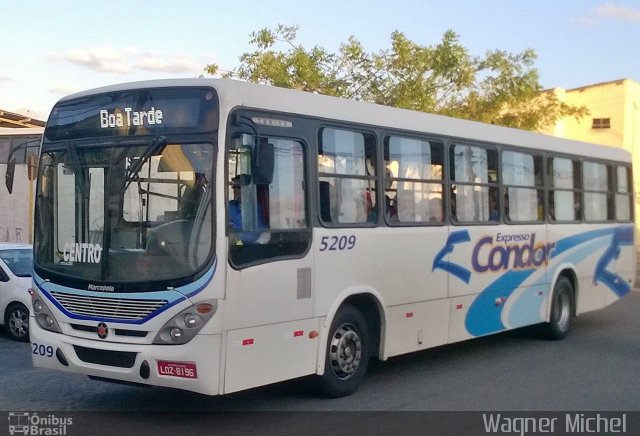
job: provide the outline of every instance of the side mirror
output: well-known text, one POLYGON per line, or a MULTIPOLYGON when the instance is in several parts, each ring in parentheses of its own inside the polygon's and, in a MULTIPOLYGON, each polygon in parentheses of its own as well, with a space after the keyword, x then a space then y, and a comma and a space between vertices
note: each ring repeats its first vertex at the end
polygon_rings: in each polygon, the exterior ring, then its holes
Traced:
POLYGON ((266 138, 260 138, 255 151, 253 170, 254 183, 257 185, 266 185, 271 184, 273 180, 274 166, 275 153, 273 144, 268 142, 266 138))
POLYGON ((12 194, 14 179, 16 162, 16 158, 14 157, 8 162, 6 170, 5 181, 7 189, 10 195, 11 194, 12 194))

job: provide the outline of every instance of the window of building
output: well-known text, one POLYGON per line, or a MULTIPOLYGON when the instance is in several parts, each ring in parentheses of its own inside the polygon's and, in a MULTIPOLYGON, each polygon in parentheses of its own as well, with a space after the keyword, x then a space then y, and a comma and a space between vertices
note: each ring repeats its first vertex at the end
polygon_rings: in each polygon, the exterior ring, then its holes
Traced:
POLYGON ((508 222, 524 222, 539 221, 543 219, 544 213, 543 168, 542 157, 520 152, 504 151, 502 155, 502 174, 504 191, 503 202, 503 209, 508 222))
POLYGON ((324 128, 320 133, 320 140, 318 154, 319 187, 320 205, 320 217, 322 222, 336 224, 364 224, 377 222, 376 185, 376 174, 375 139, 373 135, 354 131, 332 128, 324 128))
POLYGON ((498 183, 498 152, 494 149, 482 147, 456 144, 450 148, 451 176, 452 181, 451 204, 451 211, 454 220, 461 223, 482 222, 496 222, 500 221, 498 183))
POLYGON ((384 177, 385 191, 385 216, 388 223, 440 223, 444 220, 443 207, 443 147, 442 143, 413 138, 397 136, 390 136, 385 139, 384 149, 385 171, 384 177))
POLYGON ((610 118, 593 118, 592 125, 592 129, 604 129, 609 128, 611 127, 610 118))

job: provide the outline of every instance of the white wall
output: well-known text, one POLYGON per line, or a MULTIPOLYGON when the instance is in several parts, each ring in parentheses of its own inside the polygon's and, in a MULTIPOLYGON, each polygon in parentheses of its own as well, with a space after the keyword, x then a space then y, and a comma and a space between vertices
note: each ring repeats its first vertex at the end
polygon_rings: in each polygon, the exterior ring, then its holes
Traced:
POLYGON ((8 193, 5 182, 6 164, 0 164, 0 242, 12 242, 31 243, 30 236, 32 229, 33 223, 29 221, 29 184, 33 183, 33 192, 35 192, 35 181, 29 182, 27 175, 27 164, 21 164, 16 165, 14 182, 12 195, 8 193))

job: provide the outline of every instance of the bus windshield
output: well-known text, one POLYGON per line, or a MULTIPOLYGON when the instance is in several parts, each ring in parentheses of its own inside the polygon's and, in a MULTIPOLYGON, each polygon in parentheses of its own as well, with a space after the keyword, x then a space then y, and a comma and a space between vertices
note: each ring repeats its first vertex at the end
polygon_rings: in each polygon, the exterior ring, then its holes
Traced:
POLYGON ((193 276, 206 264, 211 255, 213 219, 212 205, 213 167, 215 151, 213 143, 199 142, 191 143, 172 141, 162 135, 147 140, 111 142, 107 145, 84 144, 79 147, 76 142, 59 143, 49 151, 43 151, 40 162, 39 187, 36 198, 36 232, 35 259, 38 268, 58 276, 90 282, 89 289, 97 282, 115 286, 126 283, 154 283, 172 281, 193 276))

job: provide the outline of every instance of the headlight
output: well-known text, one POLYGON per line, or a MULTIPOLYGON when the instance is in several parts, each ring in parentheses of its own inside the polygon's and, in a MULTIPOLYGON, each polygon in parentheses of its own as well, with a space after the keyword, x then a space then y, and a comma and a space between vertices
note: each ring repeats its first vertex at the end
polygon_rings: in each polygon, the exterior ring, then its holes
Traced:
POLYGON ((39 300, 35 300, 34 299, 33 304, 34 313, 38 313, 42 312, 43 308, 44 308, 43 303, 39 300))
POLYGON ((53 314, 47 306, 38 292, 32 289, 30 293, 32 296, 32 303, 33 313, 36 321, 39 326, 44 329, 52 332, 61 333, 61 330, 53 314))
POLYGON ((201 320, 202 318, 192 313, 187 313, 184 317, 184 322, 186 326, 192 328, 197 327, 201 324, 201 320))
POLYGON ((154 344, 169 345, 175 345, 184 344, 192 340, 201 329, 213 316, 216 311, 217 306, 215 301, 208 301, 199 303, 184 310, 173 317, 159 330, 153 342, 154 344))

